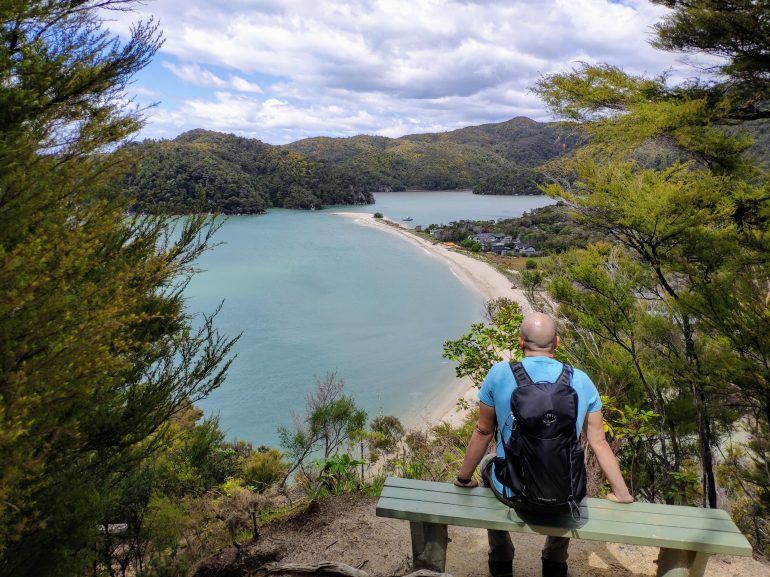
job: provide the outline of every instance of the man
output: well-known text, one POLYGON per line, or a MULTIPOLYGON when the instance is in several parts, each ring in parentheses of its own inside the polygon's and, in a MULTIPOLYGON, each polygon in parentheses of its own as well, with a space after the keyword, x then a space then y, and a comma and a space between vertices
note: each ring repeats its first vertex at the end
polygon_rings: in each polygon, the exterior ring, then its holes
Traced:
MULTIPOLYGON (((495 418, 501 435, 497 446, 497 456, 504 457, 503 445, 511 435, 513 418, 511 414, 511 395, 518 385, 508 362, 499 362, 492 367, 486 377, 479 393, 479 417, 455 483, 458 487, 473 487, 478 485, 471 477, 481 461, 482 482, 486 487, 492 482, 501 494, 505 490, 494 475, 492 460, 494 455, 484 457, 495 430, 495 418)), ((577 433, 585 426, 586 438, 613 490, 606 498, 617 502, 628 503, 633 501, 624 481, 616 458, 605 438, 599 393, 589 377, 582 371, 575 369, 571 384, 578 396, 577 433)), ((533 381, 555 382, 562 371, 564 365, 555 359, 553 354, 559 343, 553 318, 541 313, 526 315, 520 329, 519 345, 524 353, 522 365, 533 381)), ((489 570, 492 577, 511 577, 513 570, 514 549, 509 532, 489 530, 489 570)), ((563 577, 567 576, 568 538, 548 537, 542 552, 543 577, 563 577)))

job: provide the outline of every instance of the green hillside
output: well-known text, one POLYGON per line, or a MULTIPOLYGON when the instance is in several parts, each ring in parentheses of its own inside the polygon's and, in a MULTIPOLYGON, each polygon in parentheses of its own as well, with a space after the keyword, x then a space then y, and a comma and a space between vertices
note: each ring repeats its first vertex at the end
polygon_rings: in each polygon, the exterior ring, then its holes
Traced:
POLYGON ((555 123, 540 123, 527 118, 518 117, 505 122, 468 127, 449 132, 410 135, 399 138, 388 138, 376 136, 358 136, 347 138, 318 137, 301 140, 285 147, 315 158, 329 161, 355 172, 370 190, 441 189, 472 188, 478 194, 540 194, 537 185, 540 177, 535 168, 554 158, 570 152, 580 143, 580 136, 555 123))
POLYGON ((140 211, 158 211, 180 213, 213 212, 253 214, 263 212, 269 207, 310 209, 332 204, 357 204, 373 202, 373 197, 355 176, 337 166, 282 147, 265 144, 259 141, 211 131, 193 130, 171 140, 147 141, 130 145, 136 154, 137 162, 118 186, 135 201, 134 209, 140 211))

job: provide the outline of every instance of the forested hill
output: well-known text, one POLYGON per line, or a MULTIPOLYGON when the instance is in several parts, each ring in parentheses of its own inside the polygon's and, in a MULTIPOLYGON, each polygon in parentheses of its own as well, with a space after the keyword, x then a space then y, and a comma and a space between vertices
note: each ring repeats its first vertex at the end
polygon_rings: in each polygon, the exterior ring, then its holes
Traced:
POLYGON ((315 137, 288 144, 286 148, 304 153, 314 158, 323 159, 355 172, 370 190, 441 189, 472 188, 477 194, 540 194, 537 185, 540 179, 537 168, 549 160, 570 152, 580 141, 579 135, 555 123, 540 123, 525 117, 518 117, 505 122, 467 127, 449 132, 409 135, 398 138, 371 136, 358 136, 347 138, 315 137))
POLYGON ((364 135, 345 138, 316 137, 281 146, 268 145, 258 140, 198 129, 187 132, 172 140, 148 140, 130 145, 138 155, 136 164, 120 185, 136 202, 135 209, 141 211, 158 210, 180 213, 190 212, 259 213, 269 207, 314 208, 332 204, 372 203, 371 191, 386 190, 427 189, 431 190, 469 188, 480 194, 538 194, 537 183, 541 180, 537 168, 545 162, 572 150, 579 142, 577 136, 556 124, 544 124, 525 118, 515 118, 506 122, 469 127, 445 133, 411 135, 397 138, 364 135))
POLYGON ((118 186, 136 201, 134 210, 179 213, 212 212, 253 214, 263 212, 269 207, 312 209, 333 204, 360 204, 373 202, 373 196, 356 176, 346 169, 287 148, 233 135, 198 129, 183 134, 173 140, 147 141, 130 145, 136 153, 137 162, 118 186))

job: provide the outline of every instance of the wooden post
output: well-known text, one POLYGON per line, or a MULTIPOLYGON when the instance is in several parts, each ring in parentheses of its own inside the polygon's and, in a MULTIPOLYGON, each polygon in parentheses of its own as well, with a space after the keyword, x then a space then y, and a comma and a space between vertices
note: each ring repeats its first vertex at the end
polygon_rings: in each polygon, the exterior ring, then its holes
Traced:
POLYGON ((414 570, 427 569, 441 573, 445 571, 446 559, 446 551, 448 543, 447 525, 410 521, 410 529, 412 542, 413 564, 414 570))
POLYGON ((700 552, 665 548, 661 548, 658 559, 658 564, 657 577, 703 577, 708 560, 709 554, 700 552))

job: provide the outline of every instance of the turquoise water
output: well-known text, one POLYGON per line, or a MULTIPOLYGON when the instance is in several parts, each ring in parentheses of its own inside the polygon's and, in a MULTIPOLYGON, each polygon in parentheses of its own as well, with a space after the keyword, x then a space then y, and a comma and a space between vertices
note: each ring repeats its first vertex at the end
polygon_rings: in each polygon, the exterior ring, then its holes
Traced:
POLYGON ((412 227, 417 225, 444 224, 460 219, 481 220, 493 220, 520 216, 523 212, 550 204, 554 202, 549 196, 494 196, 474 195, 468 191, 426 191, 424 192, 392 192, 375 194, 376 205, 346 207, 345 210, 372 213, 378 211, 391 219, 400 221, 409 215, 415 220, 402 224, 412 227))
MULTIPOLYGON (((221 301, 225 301, 216 326, 227 335, 243 334, 237 346, 238 355, 224 384, 200 404, 210 414, 218 414, 229 437, 245 439, 256 444, 277 444, 276 427, 292 424, 291 412, 302 412, 307 394, 315 388, 315 378, 334 370, 346 383, 346 391, 372 415, 394 414, 408 421, 422 411, 454 374, 453 365, 441 358, 443 340, 461 335, 482 313, 483 299, 459 282, 444 263, 400 238, 325 211, 313 212, 271 210, 267 215, 230 217, 215 239, 224 244, 205 254, 198 263, 205 271, 194 278, 187 291, 190 312, 212 312, 221 301)), ((431 198, 408 198, 416 221, 420 204, 436 203, 436 215, 450 214, 443 200, 455 207, 462 205, 456 192, 444 193, 408 193, 431 198)), ((501 211, 511 211, 511 197, 493 197, 501 201, 501 211)), ((388 216, 398 207, 383 202, 376 207, 388 216)), ((531 207, 526 197, 519 197, 519 213, 531 207)))

